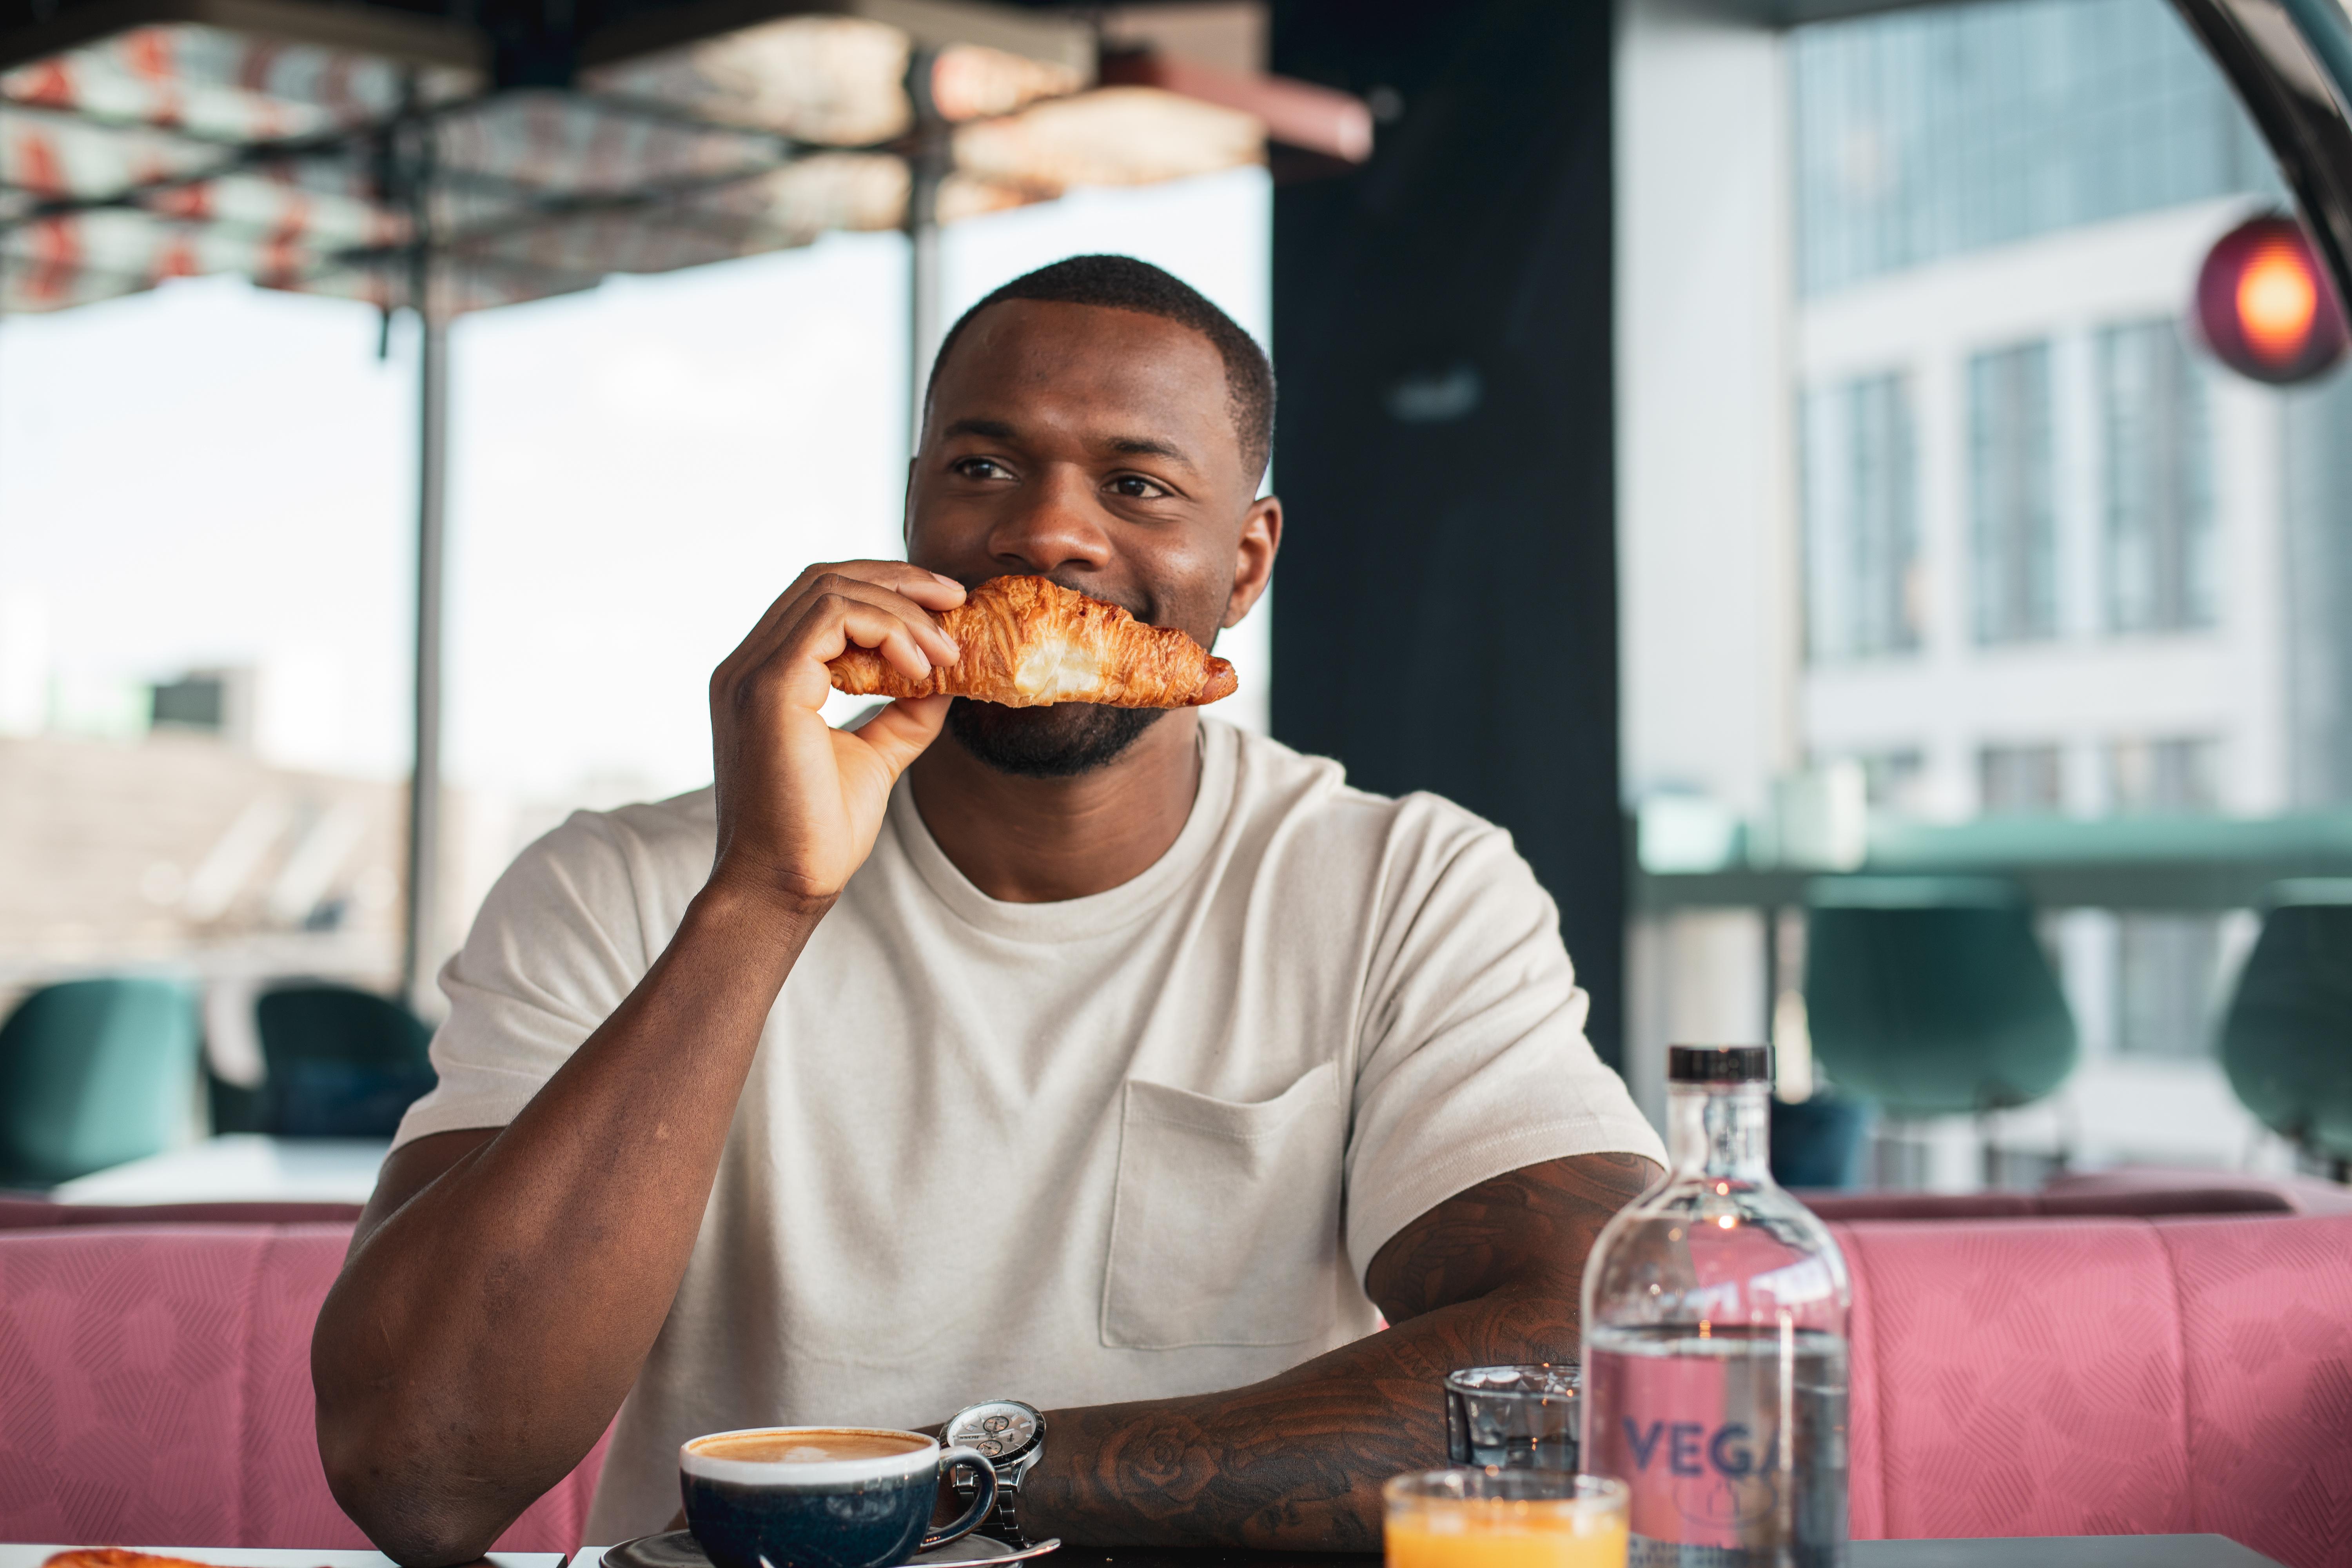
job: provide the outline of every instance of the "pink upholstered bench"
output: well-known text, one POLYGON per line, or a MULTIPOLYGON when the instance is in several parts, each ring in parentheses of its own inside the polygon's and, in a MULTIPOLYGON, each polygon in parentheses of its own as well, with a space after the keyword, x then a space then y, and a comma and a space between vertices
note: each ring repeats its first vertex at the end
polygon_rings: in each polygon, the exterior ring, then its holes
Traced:
POLYGON ((0 1230, 124 1225, 341 1223, 348 1228, 360 1216, 362 1205, 324 1202, 214 1202, 143 1205, 109 1205, 56 1203, 44 1197, 0 1195, 0 1230))
POLYGON ((1856 1539, 2210 1532, 2226 1535, 2293 1568, 2352 1568, 2352 1215, 2233 1217, 1958 1220, 1832 1223, 1853 1273, 1851 1525, 1856 1539))
MULTIPOLYGON (((331 1548, 370 1545, 331 1496, 316 1447, 309 1350, 313 1321, 348 1247, 350 1223, 238 1225, 219 1222, 167 1226, 42 1226, 0 1231, 0 1541, 331 1548)), ((572 1552, 578 1546, 604 1447, 602 1442, 573 1473, 525 1513, 498 1542, 505 1550, 572 1552)))
POLYGON ((2240 1173, 2144 1167, 2060 1175, 2036 1192, 1990 1191, 1952 1194, 1882 1191, 1805 1190, 1797 1194, 1822 1217, 1831 1220, 1978 1219, 2029 1217, 2158 1216, 2260 1213, 2352 1214, 2352 1189, 2314 1178, 2251 1176, 2240 1173))
MULTIPOLYGON (((1853 1268, 1853 1528, 1857 1538, 2222 1532, 2294 1568, 2352 1568, 2352 1215, 1855 1222, 1833 1226, 1853 1268)), ((345 1248, 344 1225, 51 1226, 0 1233, 0 1540, 317 1547, 365 1544, 328 1493, 314 1443, 307 1351, 311 1321, 345 1248)), ((578 1540, 601 1451, 516 1523, 502 1547, 571 1551, 578 1540)))

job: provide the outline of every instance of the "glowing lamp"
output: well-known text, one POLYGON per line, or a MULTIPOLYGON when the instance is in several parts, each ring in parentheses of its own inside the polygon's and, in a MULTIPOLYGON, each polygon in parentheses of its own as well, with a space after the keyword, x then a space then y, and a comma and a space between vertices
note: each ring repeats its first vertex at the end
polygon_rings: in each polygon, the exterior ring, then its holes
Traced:
POLYGON ((2216 358, 2245 376, 2274 385, 2306 381, 2330 369, 2347 348, 2345 321, 2333 288, 2302 226, 2290 216, 2269 216, 2251 219, 2216 241, 2200 268, 2196 293, 2196 314, 2202 339, 2216 358))

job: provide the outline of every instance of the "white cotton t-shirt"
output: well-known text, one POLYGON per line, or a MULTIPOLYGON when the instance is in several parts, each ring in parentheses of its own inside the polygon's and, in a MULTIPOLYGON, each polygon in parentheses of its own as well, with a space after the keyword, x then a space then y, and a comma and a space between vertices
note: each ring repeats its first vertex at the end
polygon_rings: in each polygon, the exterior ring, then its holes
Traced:
MULTIPOLYGON (((1619 1079, 1592 1052, 1553 906, 1502 830, 1433 795, 1386 799, 1347 787, 1339 764, 1206 721, 1197 800, 1174 846, 1141 876, 1107 892, 1055 903, 1000 903, 972 886, 936 846, 901 780, 873 853, 810 939, 767 1021, 682 1286, 619 1420, 586 1531, 599 1543, 660 1530, 677 1509, 676 1447, 695 1434, 768 1424, 923 1425, 982 1398, 1015 1397, 1046 1408, 1197 1394, 1255 1382, 1374 1330, 1362 1275, 1382 1243, 1431 1207, 1484 1180, 1540 1161, 1598 1152, 1664 1152, 1619 1079)), ((506 1124, 643 977, 709 872, 716 836, 709 790, 657 804, 576 816, 527 850, 499 881, 441 980, 453 1009, 431 1046, 440 1084, 409 1110, 397 1139, 506 1124)))

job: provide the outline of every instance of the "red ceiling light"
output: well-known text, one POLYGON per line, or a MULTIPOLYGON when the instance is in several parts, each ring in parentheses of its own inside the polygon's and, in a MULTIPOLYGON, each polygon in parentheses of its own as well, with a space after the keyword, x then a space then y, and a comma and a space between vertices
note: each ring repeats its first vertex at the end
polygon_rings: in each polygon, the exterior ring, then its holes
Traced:
POLYGON ((2225 234, 2210 249, 2199 274, 2195 310, 2203 340, 2217 358, 2243 375, 2272 384, 2286 384, 2309 380, 2330 369, 2347 352, 2347 328, 2332 286, 2302 226, 2290 216, 2269 216, 2253 218, 2225 234))

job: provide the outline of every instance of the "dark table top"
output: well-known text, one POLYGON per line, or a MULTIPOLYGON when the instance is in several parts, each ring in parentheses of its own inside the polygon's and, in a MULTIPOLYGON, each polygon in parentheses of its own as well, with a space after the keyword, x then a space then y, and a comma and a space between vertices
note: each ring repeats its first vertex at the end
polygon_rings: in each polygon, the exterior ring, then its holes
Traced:
MULTIPOLYGON (((1882 1541, 1855 1542, 1851 1546, 1850 1568, 2278 1568, 2271 1560, 2224 1536, 2207 1534, 1882 1541)), ((1087 1548, 1065 1546, 1039 1563, 1036 1568, 1381 1568, 1379 1554, 1259 1552, 1234 1549, 1087 1548)))

